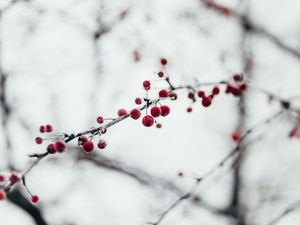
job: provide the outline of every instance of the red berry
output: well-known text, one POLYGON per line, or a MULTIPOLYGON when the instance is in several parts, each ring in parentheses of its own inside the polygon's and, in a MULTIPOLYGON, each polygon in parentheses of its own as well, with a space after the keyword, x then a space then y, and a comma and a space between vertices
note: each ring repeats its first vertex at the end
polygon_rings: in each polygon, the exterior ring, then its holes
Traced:
POLYGON ((33 195, 31 198, 32 203, 37 203, 39 201, 39 197, 37 195, 33 195))
POLYGON ((87 141, 88 141, 88 138, 82 135, 78 137, 79 146, 80 145, 81 145, 87 141))
POLYGON ((150 112, 153 117, 159 117, 161 114, 161 109, 159 107, 155 106, 152 108, 151 108, 150 112))
POLYGON ((193 109, 191 108, 193 107, 188 107, 187 110, 188 113, 191 113, 193 109))
POLYGON ((220 92, 220 90, 218 86, 215 86, 212 90, 212 95, 218 95, 220 92))
POLYGON ((99 140, 99 143, 98 141, 97 145, 99 149, 104 149, 107 145, 107 143, 103 140, 99 140))
POLYGON ((239 88, 233 87, 229 88, 231 89, 231 93, 235 96, 239 96, 243 93, 242 92, 239 88))
POLYGON ((169 96, 171 100, 176 100, 177 98, 177 94, 175 92, 171 92, 170 94, 169 92, 169 96))
POLYGON ((6 199, 6 194, 4 190, 0 190, 0 201, 6 199))
POLYGON ((170 109, 167 105, 163 105, 160 107, 161 111, 161 116, 165 117, 166 116, 170 113, 170 109))
POLYGON ((119 109, 117 113, 119 117, 121 117, 127 114, 127 111, 124 109, 119 109))
POLYGON ((87 141, 83 144, 82 148, 85 153, 91 153, 94 149, 94 145, 92 141, 87 141))
POLYGON ((194 101, 195 100, 195 96, 194 92, 189 92, 188 94, 188 98, 194 101))
POLYGON ((235 74, 232 76, 234 81, 237 82, 244 80, 243 79, 242 75, 238 74, 235 74))
POLYGON ((142 124, 147 127, 151 127, 154 123, 154 120, 152 116, 147 115, 145 116, 144 116, 142 120, 142 124))
POLYGON ((52 143, 47 146, 47 152, 50 154, 52 154, 56 153, 56 149, 54 143, 53 145, 52 143))
POLYGON ((48 134, 49 133, 53 131, 53 129, 52 125, 48 124, 45 126, 45 130, 48 134))
POLYGON ((244 83, 240 85, 239 84, 239 88, 241 91, 245 91, 247 89, 247 85, 244 83))
POLYGON ((97 123, 102 124, 104 122, 104 118, 102 116, 98 116, 97 119, 97 123))
POLYGON ((162 126, 160 123, 157 123, 156 126, 156 128, 160 129, 162 126))
POLYGON ((159 97, 161 98, 165 98, 169 96, 169 94, 167 90, 163 89, 159 91, 159 97))
POLYGON ((18 182, 19 180, 19 176, 14 172, 10 175, 9 179, 11 184, 12 185, 18 182))
POLYGON ((147 80, 146 79, 143 83, 143 85, 145 90, 149 90, 151 87, 151 82, 147 80))
POLYGON ((164 75, 164 72, 160 71, 159 73, 158 71, 158 75, 161 79, 164 75))
POLYGON ((238 142, 240 141, 240 134, 237 132, 233 132, 231 136, 233 141, 238 142))
POLYGON ((202 99, 202 105, 205 107, 207 107, 211 105, 212 101, 210 97, 207 97, 205 95, 202 99))
POLYGON ((161 58, 160 61, 161 65, 166 65, 167 63, 167 59, 163 58, 161 58))
POLYGON ((54 145, 56 151, 60 153, 64 152, 66 148, 66 146, 65 142, 58 140, 60 141, 56 141, 54 145))
POLYGON ((205 92, 203 91, 198 91, 197 95, 198 93, 198 97, 203 98, 205 96, 205 92))
POLYGON ((136 104, 138 105, 142 104, 142 99, 140 98, 136 98, 135 101, 136 104))
POLYGON ((0 182, 6 181, 5 180, 5 176, 1 175, 0 176, 0 182))
POLYGON ((43 140, 41 137, 36 137, 35 140, 36 144, 42 144, 43 140))
POLYGON ((130 113, 130 117, 135 120, 139 119, 141 115, 141 113, 139 109, 135 108, 136 109, 132 109, 130 113))
POLYGON ((45 126, 41 125, 39 129, 40 132, 43 133, 45 132, 45 126))

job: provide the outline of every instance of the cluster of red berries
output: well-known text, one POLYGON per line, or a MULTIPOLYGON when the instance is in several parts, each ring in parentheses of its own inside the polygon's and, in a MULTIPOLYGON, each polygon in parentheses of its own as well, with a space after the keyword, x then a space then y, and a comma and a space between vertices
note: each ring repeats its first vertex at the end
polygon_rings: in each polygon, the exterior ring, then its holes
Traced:
MULTIPOLYGON (((82 151, 85 153, 89 153, 93 152, 95 147, 93 142, 85 136, 82 135, 78 137, 78 145, 82 147, 82 151)), ((97 144, 97 147, 100 149, 104 149, 107 145, 106 141, 105 141, 101 139, 100 139, 97 144)), ((103 132, 102 133, 103 135, 103 132)))
POLYGON ((247 89, 247 87, 246 83, 243 82, 243 75, 238 74, 234 74, 232 78, 233 78, 234 84, 232 84, 228 83, 226 87, 225 93, 230 94, 232 94, 234 96, 241 96, 243 92, 247 89))
MULTIPOLYGON (((56 142, 48 144, 47 148, 46 148, 48 153, 50 154, 59 153, 63 153, 66 149, 66 143, 61 140, 57 140, 56 142)), ((46 125, 41 125, 39 129, 40 133, 49 133, 53 132, 53 128, 52 125, 48 124, 46 125)), ((36 144, 42 144, 44 140, 48 139, 47 138, 37 137, 35 139, 36 144)))
MULTIPOLYGON (((20 181, 20 177, 16 172, 12 172, 8 178, 8 180, 11 186, 12 185, 13 185, 20 181)), ((29 189, 26 189, 30 195, 31 197, 31 202, 33 203, 37 203, 39 199, 40 198, 36 195, 32 195, 28 190, 29 189)), ((2 187, 0 190, 0 201, 6 199, 6 193, 4 189, 2 187)), ((0 183, 2 183, 6 181, 6 177, 5 176, 0 174, 0 183)))

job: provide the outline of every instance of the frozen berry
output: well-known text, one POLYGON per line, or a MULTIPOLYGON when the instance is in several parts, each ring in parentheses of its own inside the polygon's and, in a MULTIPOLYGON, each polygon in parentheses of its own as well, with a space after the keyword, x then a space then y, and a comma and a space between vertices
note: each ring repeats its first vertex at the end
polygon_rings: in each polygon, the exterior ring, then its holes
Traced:
POLYGON ((5 176, 0 174, 0 182, 6 181, 5 180, 5 176))
POLYGON ((39 129, 40 132, 43 133, 45 132, 45 126, 41 125, 39 129))
POLYGON ((187 110, 188 113, 191 113, 193 109, 191 108, 193 107, 188 107, 187 110))
POLYGON ((94 149, 94 145, 92 141, 86 141, 83 145, 82 147, 83 151, 87 153, 91 153, 94 149))
POLYGON ((48 124, 45 126, 45 130, 48 134, 49 133, 53 131, 53 129, 52 125, 48 124))
POLYGON ((11 186, 12 185, 16 183, 19 181, 19 177, 14 171, 10 176, 9 178, 11 186))
POLYGON ((124 109, 119 109, 117 113, 119 117, 121 117, 127 114, 127 111, 124 109))
POLYGON ((234 81, 237 82, 239 82, 243 80, 243 79, 242 75, 238 74, 235 74, 232 76, 234 81))
POLYGON ((35 140, 36 144, 42 144, 43 140, 41 137, 36 137, 35 140))
POLYGON ((107 143, 103 140, 99 140, 97 144, 98 148, 100 149, 104 149, 107 145, 107 143))
POLYGON ((158 75, 161 79, 164 75, 164 72, 160 71, 159 73, 158 71, 158 75))
POLYGON ((169 92, 169 98, 172 100, 176 100, 177 98, 177 94, 175 92, 171 92, 170 94, 169 92))
POLYGON ((159 117, 161 114, 161 109, 159 107, 155 106, 151 108, 150 112, 153 117, 159 117))
POLYGON ((145 90, 149 90, 151 87, 151 82, 147 80, 146 79, 143 83, 143 86, 145 90))
POLYGON ((157 123, 156 126, 156 128, 160 129, 162 127, 161 123, 157 123))
POLYGON ((218 95, 220 92, 220 90, 218 86, 215 86, 212 90, 212 95, 218 95))
POLYGON ((212 101, 210 97, 208 97, 204 96, 202 99, 202 104, 205 108, 206 107, 210 106, 212 101))
POLYGON ((169 115, 170 111, 170 109, 167 105, 163 105, 160 107, 161 111, 161 116, 165 117, 165 116, 169 115))
POLYGON ((200 90, 201 91, 198 91, 197 95, 198 93, 198 97, 203 98, 205 96, 205 92, 200 90))
POLYGON ((240 140, 240 134, 237 132, 233 132, 231 136, 232 140, 236 142, 239 142, 240 140))
POLYGON ((245 91, 247 89, 247 85, 244 83, 240 85, 239 84, 239 88, 241 91, 245 91))
POLYGON ((135 108, 136 109, 132 109, 130 113, 130 117, 135 120, 139 119, 141 115, 141 113, 139 109, 135 108))
POLYGON ((138 105, 142 104, 142 99, 140 98, 136 98, 135 101, 136 104, 138 105))
POLYGON ((145 116, 144 116, 142 120, 142 124, 147 127, 151 127, 154 123, 154 120, 152 116, 147 115, 145 116))
POLYGON ((97 123, 99 124, 103 124, 104 120, 105 119, 101 116, 98 116, 97 119, 97 123))
POLYGON ((169 94, 167 90, 163 89, 159 91, 159 97, 161 98, 165 98, 169 96, 169 94))
POLYGON ((52 143, 47 146, 47 152, 50 154, 52 154, 56 153, 56 149, 54 143, 53 145, 52 143))
POLYGON ((188 94, 188 98, 194 101, 195 100, 195 96, 194 92, 189 92, 188 94))
POLYGON ((161 65, 166 65, 167 63, 167 59, 165 58, 161 58, 160 61, 161 65))
POLYGON ((33 203, 37 203, 39 201, 39 197, 37 195, 33 195, 31 198, 31 202, 33 203))
POLYGON ((60 140, 58 141, 56 141, 54 145, 56 151, 60 153, 64 152, 66 148, 66 146, 65 142, 64 142, 60 140))

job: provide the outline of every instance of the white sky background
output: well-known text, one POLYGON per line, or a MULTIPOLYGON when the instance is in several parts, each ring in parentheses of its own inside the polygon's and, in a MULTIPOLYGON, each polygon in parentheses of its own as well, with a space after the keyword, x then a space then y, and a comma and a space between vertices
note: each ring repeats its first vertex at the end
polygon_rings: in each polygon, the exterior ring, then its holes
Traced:
MULTIPOLYGON (((242 71, 241 29, 236 20, 223 17, 206 8, 196 0, 120 0, 116 1, 82 0, 36 0, 29 3, 18 2, 2 15, 2 46, 1 51, 4 71, 9 75, 7 95, 13 111, 9 121, 9 135, 12 141, 14 164, 20 171, 29 163, 28 154, 44 151, 46 145, 38 146, 33 142, 40 124, 50 123, 59 131, 69 133, 85 130, 96 125, 95 118, 99 115, 114 117, 118 108, 132 109, 135 97, 144 96, 142 85, 144 79, 156 80, 160 56, 168 57, 169 63, 166 69, 176 84, 192 83, 195 77, 201 82, 229 79, 232 73, 242 71), (92 36, 97 29, 97 17, 107 26, 112 29, 95 44, 92 36), (134 62, 132 54, 137 49, 141 54, 141 62, 134 62), (121 21, 118 20, 119 13, 127 9, 129 15, 121 21), (25 122, 30 131, 20 124, 25 122)), ((236 128, 238 113, 237 107, 238 99, 223 94, 215 99, 212 106, 205 109, 197 102, 191 115, 185 112, 190 103, 186 98, 186 91, 180 91, 178 101, 169 103, 172 115, 161 120, 164 129, 146 128, 141 125, 141 121, 126 120, 110 129, 105 137, 108 144, 102 155, 147 172, 153 176, 172 181, 184 190, 188 190, 194 182, 188 178, 179 178, 175 175, 180 170, 199 177, 222 159, 234 146, 230 138, 231 132, 236 128)), ((40 196, 39 206, 50 225, 76 225, 115 224, 138 225, 157 220, 158 215, 179 196, 167 189, 146 187, 132 178, 85 162, 76 163, 70 153, 53 157, 59 160, 44 160, 27 176, 27 183, 32 191, 40 196)), ((300 198, 300 141, 287 139, 287 134, 293 125, 286 120, 280 120, 259 131, 265 134, 262 140, 253 144, 247 152, 243 173, 243 201, 251 224, 263 225, 275 217, 290 203, 300 198)), ((252 83, 286 97, 300 95, 300 60, 281 50, 268 40, 255 34, 248 42, 254 57, 254 67, 252 83)), ((235 0, 222 2, 242 13, 246 7, 253 22, 259 24, 294 48, 300 49, 300 2, 296 0, 250 0, 246 6, 235 0)), ((186 224, 219 225, 235 224, 229 219, 212 213, 200 206, 195 207, 187 201, 169 214, 163 224, 181 225, 186 224)), ((221 208, 229 204, 231 189, 231 175, 225 167, 201 185, 197 193, 211 205, 221 208)), ((251 126, 276 111, 276 106, 270 106, 264 96, 250 92, 248 99, 247 125, 251 126)), ((9 202, 0 202, 0 217, 5 225, 29 225, 34 224, 28 215, 9 202)), ((296 225, 300 219, 298 211, 286 217, 278 225, 296 225)), ((0 142, 0 166, 5 171, 7 157, 2 136, 0 142)), ((9 1, 1 0, 0 7, 4 7, 9 1)), ((163 87, 163 83, 155 82, 155 86, 163 87)))

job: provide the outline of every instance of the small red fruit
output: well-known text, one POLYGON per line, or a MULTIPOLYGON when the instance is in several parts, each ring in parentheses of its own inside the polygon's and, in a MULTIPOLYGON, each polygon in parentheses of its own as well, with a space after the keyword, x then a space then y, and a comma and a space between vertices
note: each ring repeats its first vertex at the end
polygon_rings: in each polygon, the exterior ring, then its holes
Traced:
POLYGON ((207 97, 205 95, 202 99, 202 105, 205 107, 207 107, 211 105, 212 101, 210 97, 207 97))
POLYGON ((39 197, 37 195, 33 195, 31 198, 32 203, 37 203, 39 201, 39 197))
POLYGON ((43 133, 45 132, 45 126, 41 125, 39 129, 40 132, 43 133))
POLYGON ((103 140, 99 140, 99 143, 98 141, 97 145, 99 149, 104 149, 107 145, 107 143, 103 140))
POLYGON ((188 113, 191 113, 193 109, 191 108, 193 107, 188 107, 187 110, 188 113))
POLYGON ((143 83, 143 86, 145 90, 149 90, 151 87, 151 82, 147 80, 146 79, 143 83))
POLYGON ((241 91, 245 91, 247 89, 247 85, 244 83, 240 85, 239 88, 241 91))
POLYGON ((135 120, 139 119, 141 115, 141 113, 139 109, 135 108, 136 109, 132 109, 130 113, 130 117, 135 120))
POLYGON ((66 148, 66 146, 65 142, 64 142, 60 140, 58 141, 56 141, 54 145, 56 151, 60 153, 64 152, 66 148))
POLYGON ((160 129, 162 126, 160 123, 157 123, 156 126, 156 128, 160 129))
POLYGON ((53 129, 52 125, 48 124, 45 126, 45 130, 48 134, 49 133, 53 131, 53 129))
POLYGON ((127 111, 124 109, 119 109, 117 113, 119 117, 121 117, 127 114, 127 111))
POLYGON ((36 137, 35 140, 36 144, 42 144, 43 140, 41 137, 36 137))
POLYGON ((197 95, 198 93, 198 97, 203 98, 205 96, 205 92, 200 90, 201 91, 198 91, 197 95))
POLYGON ((147 127, 151 127, 154 123, 154 120, 152 116, 147 115, 145 116, 144 116, 142 120, 142 124, 147 127))
POLYGON ((170 111, 170 109, 167 105, 163 105, 160 107, 161 111, 161 116, 165 117, 165 116, 169 115, 170 111))
POLYGON ((231 136, 233 141, 238 142, 240 141, 240 134, 237 132, 233 132, 231 136))
POLYGON ((161 109, 159 107, 155 106, 151 108, 150 112, 153 117, 159 117, 161 114, 161 109))
POLYGON ((102 124, 103 124, 104 120, 105 119, 101 116, 98 116, 97 119, 97 123, 102 124))
POLYGON ((168 63, 166 58, 161 58, 160 61, 161 65, 163 65, 164 66, 168 63))
POLYGON ((160 71, 159 73, 158 71, 158 75, 161 79, 164 75, 164 72, 160 71))
POLYGON ((177 98, 177 94, 175 92, 171 92, 170 94, 169 92, 169 96, 171 100, 176 100, 177 98))
POLYGON ((19 177, 14 171, 10 176, 9 178, 11 186, 12 185, 16 183, 19 181, 19 177))
POLYGON ((5 176, 4 175, 0 175, 0 182, 6 181, 5 180, 5 176))
POLYGON ((136 104, 138 105, 142 104, 142 99, 140 98, 136 98, 135 101, 136 104))
POLYGON ((238 74, 234 74, 232 77, 235 82, 239 82, 243 80, 243 79, 242 75, 238 74))
POLYGON ((194 101, 195 101, 195 96, 194 92, 189 92, 188 94, 188 98, 194 101))
POLYGON ((169 95, 168 91, 164 89, 163 89, 159 91, 159 97, 162 98, 167 98, 169 95))
POLYGON ((215 86, 212 90, 212 95, 218 95, 220 92, 220 90, 218 86, 215 86))
POLYGON ((94 149, 94 145, 92 141, 87 141, 83 144, 82 148, 85 153, 91 153, 94 149))
POLYGON ((56 153, 55 145, 51 143, 51 145, 50 143, 47 147, 47 151, 49 154, 53 154, 56 153))

